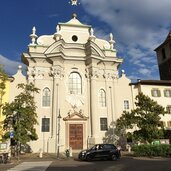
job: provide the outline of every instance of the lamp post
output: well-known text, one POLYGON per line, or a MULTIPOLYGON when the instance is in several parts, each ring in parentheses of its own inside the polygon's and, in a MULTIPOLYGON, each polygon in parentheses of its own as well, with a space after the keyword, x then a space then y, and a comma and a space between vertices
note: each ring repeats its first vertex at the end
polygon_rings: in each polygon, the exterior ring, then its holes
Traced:
POLYGON ((58 129, 57 136, 58 134, 57 143, 57 159, 59 159, 59 142, 60 138, 59 140, 60 136, 60 119, 62 118, 60 114, 60 108, 59 110, 59 114, 57 118, 58 124, 58 129))
POLYGON ((15 138, 16 142, 16 144, 17 150, 16 148, 17 156, 17 160, 19 161, 20 146, 20 120, 19 113, 15 111, 13 113, 13 120, 14 124, 13 127, 15 128, 13 128, 15 132, 16 136, 15 138))

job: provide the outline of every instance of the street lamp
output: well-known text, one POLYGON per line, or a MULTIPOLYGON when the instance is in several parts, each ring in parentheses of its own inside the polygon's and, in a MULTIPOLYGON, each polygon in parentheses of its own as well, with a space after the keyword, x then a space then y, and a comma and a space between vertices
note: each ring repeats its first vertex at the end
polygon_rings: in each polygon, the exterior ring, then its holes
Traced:
POLYGON ((59 114, 57 118, 58 122, 58 129, 57 136, 58 134, 57 145, 57 157, 59 160, 59 142, 60 138, 59 140, 60 136, 60 119, 62 118, 60 114, 60 108, 59 110, 59 114))

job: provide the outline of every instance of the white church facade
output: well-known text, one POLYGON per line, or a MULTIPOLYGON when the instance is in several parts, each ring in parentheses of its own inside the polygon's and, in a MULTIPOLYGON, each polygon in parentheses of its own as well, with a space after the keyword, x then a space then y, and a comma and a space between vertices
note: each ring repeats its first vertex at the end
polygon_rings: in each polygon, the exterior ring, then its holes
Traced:
MULTIPOLYGON (((112 34, 109 34, 109 41, 103 40, 95 37, 93 29, 91 26, 82 24, 76 17, 76 14, 73 14, 72 19, 66 23, 59 23, 56 28, 56 33, 49 35, 37 36, 35 26, 31 35, 32 42, 28 47, 28 52, 22 54, 22 61, 26 64, 28 69, 27 74, 27 81, 32 82, 40 89, 40 93, 35 95, 35 99, 37 107, 38 120, 39 124, 36 128, 39 138, 38 140, 30 144, 35 153, 40 147, 46 152, 55 152, 59 144, 61 151, 70 147, 74 150, 85 149, 88 145, 96 143, 101 143, 110 124, 118 118, 122 113, 124 109, 132 106, 132 101, 131 90, 129 85, 130 81, 123 72, 120 78, 118 69, 123 60, 117 56, 116 50, 114 46, 115 42, 112 34)), ((13 89, 17 78, 21 82, 21 78, 17 76, 20 72, 19 70, 14 81, 13 89)))
MULTIPOLYGON (((21 68, 19 68, 18 73, 14 76, 14 80, 11 84, 11 101, 17 93, 15 90, 18 83, 25 82, 32 82, 36 87, 40 89, 40 93, 35 95, 35 99, 37 107, 38 123, 35 127, 39 138, 29 144, 33 152, 37 152, 41 149, 45 152, 56 153, 57 150, 64 151, 69 148, 76 151, 86 148, 96 143, 102 143, 107 131, 112 125, 122 114, 124 110, 129 110, 134 109, 135 96, 140 92, 139 84, 131 84, 131 80, 126 77, 124 70, 119 75, 119 68, 124 59, 118 57, 115 47, 115 42, 111 33, 109 35, 109 41, 97 38, 94 33, 93 28, 89 25, 82 24, 77 18, 76 14, 73 14, 72 19, 65 23, 58 23, 55 34, 47 35, 37 36, 35 26, 30 36, 32 41, 28 47, 28 52, 22 54, 22 60, 27 66, 27 75, 26 77, 21 74, 21 68)), ((161 99, 161 104, 165 106, 170 105, 168 100, 166 105, 161 99)), ((169 90, 171 89, 171 84, 169 80, 167 85, 169 90)), ((148 83, 147 86, 142 92, 146 92, 146 88, 149 89, 148 83)), ((168 115, 166 121, 171 121, 168 115)), ((150 91, 144 94, 149 94, 150 91)), ((164 84, 158 86, 165 86, 164 84)))

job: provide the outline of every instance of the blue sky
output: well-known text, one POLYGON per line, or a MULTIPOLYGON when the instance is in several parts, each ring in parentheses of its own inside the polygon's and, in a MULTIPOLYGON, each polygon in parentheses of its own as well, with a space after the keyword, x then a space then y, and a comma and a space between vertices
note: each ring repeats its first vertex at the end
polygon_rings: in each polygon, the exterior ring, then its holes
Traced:
POLYGON ((70 0, 0 0, 0 63, 4 65, 6 71, 11 75, 15 74, 18 65, 21 64, 21 55, 23 52, 27 52, 27 47, 31 40, 29 37, 32 31, 32 27, 35 26, 37 31, 36 32, 37 36, 46 35, 50 35, 55 33, 58 22, 66 22, 70 20, 73 12, 77 13, 79 19, 82 23, 92 25, 96 37, 103 38, 109 41, 109 33, 113 33, 116 43, 116 47, 118 52, 118 56, 123 58, 124 62, 120 69, 124 69, 127 76, 133 80, 138 79, 159 79, 159 75, 156 56, 154 49, 163 42, 171 28, 171 0, 165 0, 160 1, 154 0, 78 0, 81 4, 77 6, 71 6, 69 3, 70 0))

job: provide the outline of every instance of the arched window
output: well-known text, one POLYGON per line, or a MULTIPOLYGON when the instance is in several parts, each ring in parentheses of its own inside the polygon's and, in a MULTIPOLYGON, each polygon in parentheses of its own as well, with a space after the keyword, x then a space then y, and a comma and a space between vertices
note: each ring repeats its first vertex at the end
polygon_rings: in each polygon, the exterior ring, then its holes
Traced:
POLYGON ((50 106, 50 89, 46 87, 46 88, 43 89, 42 102, 42 106, 46 107, 50 106))
POLYGON ((81 94, 82 92, 82 80, 80 75, 76 72, 72 72, 69 77, 69 90, 70 94, 81 94))
POLYGON ((101 107, 106 107, 106 92, 102 89, 100 89, 99 94, 99 103, 101 107))

